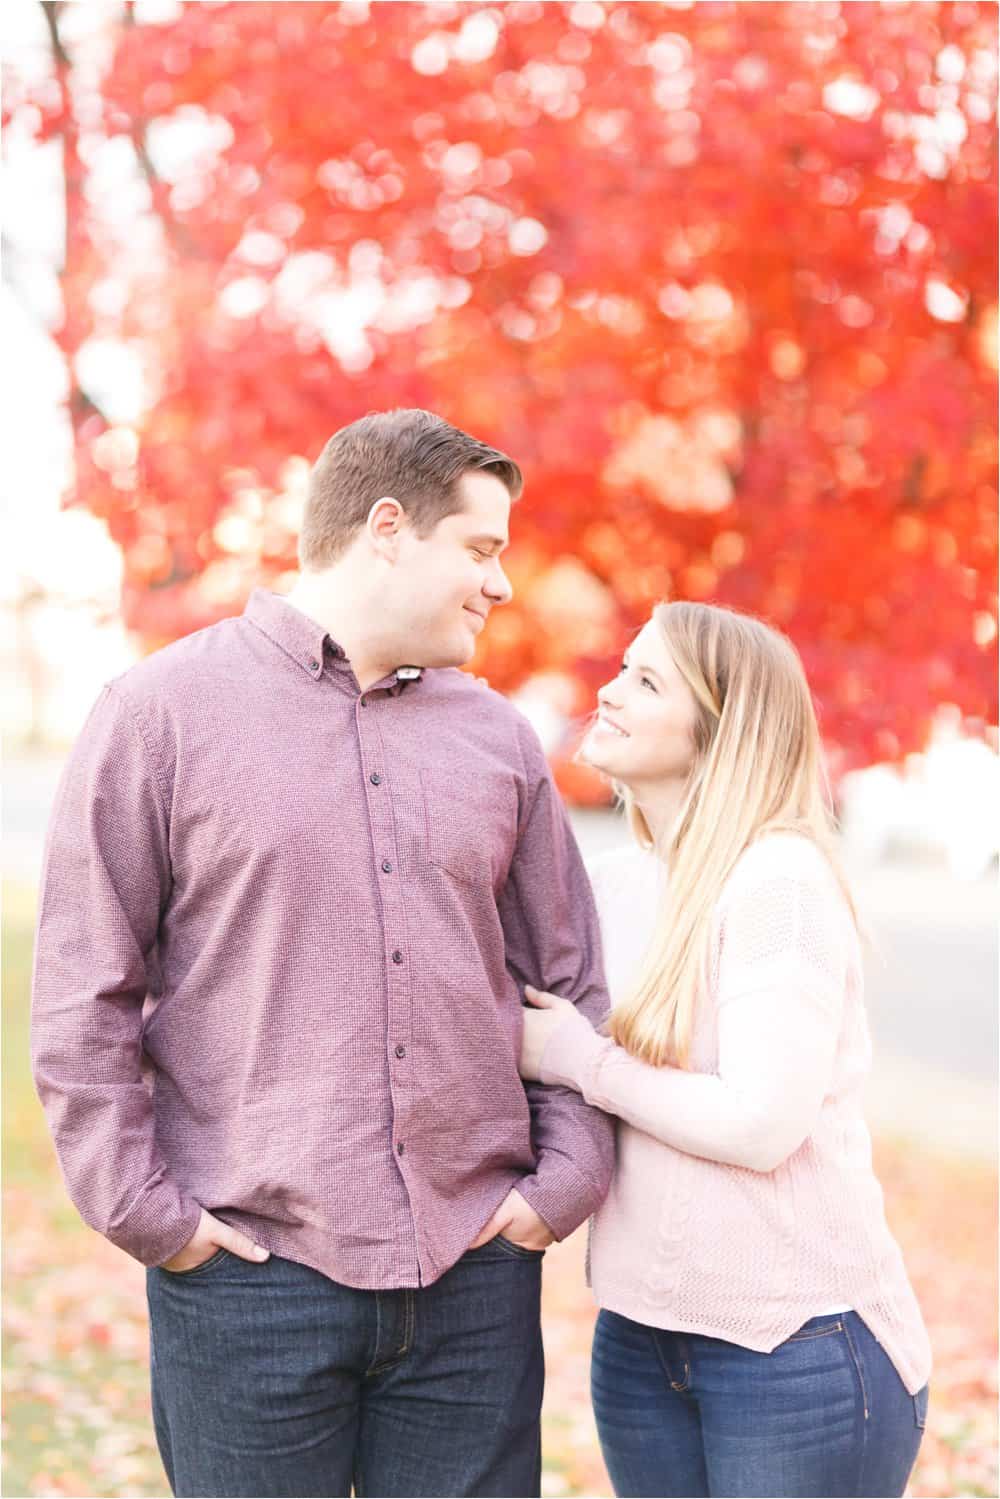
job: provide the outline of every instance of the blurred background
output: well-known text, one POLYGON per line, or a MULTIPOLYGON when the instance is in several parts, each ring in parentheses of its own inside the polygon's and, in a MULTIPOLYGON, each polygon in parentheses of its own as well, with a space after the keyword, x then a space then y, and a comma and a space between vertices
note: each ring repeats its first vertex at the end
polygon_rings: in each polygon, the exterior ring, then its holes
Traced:
MULTIPOLYGON (((145 652, 242 607, 252 586, 288 586, 307 470, 331 432, 373 408, 423 405, 513 454, 526 473, 509 555, 515 602, 493 616, 474 667, 528 713, 545 742, 586 852, 627 838, 601 780, 571 763, 579 727, 627 641, 659 597, 707 599, 758 612, 789 633, 802 653, 819 708, 850 872, 874 938, 867 977, 877 1062, 868 1100, 888 1210, 929 1321, 937 1361, 928 1431, 911 1489, 915 1495, 996 1494, 996 881, 1000 802, 996 732, 997 5, 970 3, 659 3, 206 3, 12 0, 4 9, 3 551, 0 557, 0 661, 4 677, 6 1492, 11 1494, 166 1495, 149 1421, 142 1271, 80 1225, 62 1189, 26 1064, 33 905, 46 819, 65 753, 102 683, 145 652)), ((548 1256, 545 1493, 609 1494, 586 1397, 591 1309, 578 1234, 548 1256)))

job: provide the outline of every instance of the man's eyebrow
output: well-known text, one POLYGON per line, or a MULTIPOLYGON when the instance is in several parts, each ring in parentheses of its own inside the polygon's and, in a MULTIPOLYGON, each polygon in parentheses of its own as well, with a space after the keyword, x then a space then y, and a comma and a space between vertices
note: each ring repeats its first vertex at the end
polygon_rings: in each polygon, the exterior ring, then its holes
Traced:
POLYGON ((501 551, 505 550, 509 545, 509 539, 487 534, 486 533, 468 538, 469 544, 480 546, 486 546, 501 551))

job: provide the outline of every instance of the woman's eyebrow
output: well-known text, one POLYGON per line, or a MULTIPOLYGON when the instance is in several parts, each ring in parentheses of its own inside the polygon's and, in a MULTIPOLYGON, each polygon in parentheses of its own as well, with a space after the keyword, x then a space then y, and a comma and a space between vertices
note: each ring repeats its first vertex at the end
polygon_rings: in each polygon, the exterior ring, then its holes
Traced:
MULTIPOLYGON (((661 682, 662 678, 655 668, 645 665, 637 665, 636 670, 640 672, 657 678, 661 682)), ((624 665, 631 666, 627 651, 623 656, 624 665)))

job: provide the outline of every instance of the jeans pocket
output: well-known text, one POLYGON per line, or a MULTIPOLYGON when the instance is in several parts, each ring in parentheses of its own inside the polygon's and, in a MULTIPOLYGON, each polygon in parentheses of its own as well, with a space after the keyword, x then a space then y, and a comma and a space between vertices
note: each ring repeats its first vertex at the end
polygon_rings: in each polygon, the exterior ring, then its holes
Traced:
POLYGON ((925 1385, 922 1390, 918 1391, 912 1398, 913 1402, 915 1423, 918 1429, 924 1430, 926 1425, 929 1397, 929 1386, 925 1385))
POLYGON ((866 1422, 870 1419, 871 1404, 862 1361, 858 1349, 855 1338, 851 1335, 850 1318, 857 1316, 853 1312, 845 1315, 843 1331, 847 1346, 857 1379, 862 1399, 864 1418, 866 1422))
POLYGON ((493 1242, 513 1256, 531 1259, 541 1259, 546 1251, 532 1249, 516 1244, 501 1234, 495 1236, 493 1242))
POLYGON ((844 1325, 838 1316, 835 1320, 825 1322, 822 1318, 812 1319, 801 1327, 798 1331, 790 1335, 786 1342, 791 1343, 842 1332, 844 1325))
POLYGON ((176 1278, 188 1278, 196 1276, 221 1262, 229 1253, 225 1248, 219 1248, 206 1259, 187 1270, 169 1270, 164 1267, 160 1267, 166 1274, 176 1278))

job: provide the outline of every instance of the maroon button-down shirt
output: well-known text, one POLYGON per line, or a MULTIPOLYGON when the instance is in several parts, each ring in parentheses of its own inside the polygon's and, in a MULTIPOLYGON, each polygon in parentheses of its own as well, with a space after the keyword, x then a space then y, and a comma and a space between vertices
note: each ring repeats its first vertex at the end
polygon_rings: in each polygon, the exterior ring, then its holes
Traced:
POLYGON ((319 625, 276 595, 255 592, 244 614, 184 639, 139 663, 102 693, 65 770, 50 826, 37 929, 32 1031, 35 1077, 70 1194, 86 1221, 145 1264, 163 1263, 190 1239, 203 1206, 268 1248, 360 1289, 429 1285, 456 1261, 513 1185, 562 1238, 599 1204, 610 1182, 613 1126, 571 1091, 522 1083, 517 1072, 525 981, 570 996, 595 1022, 607 1009, 597 918, 587 878, 537 737, 511 704, 457 670, 399 671, 362 693, 348 661, 319 625))

